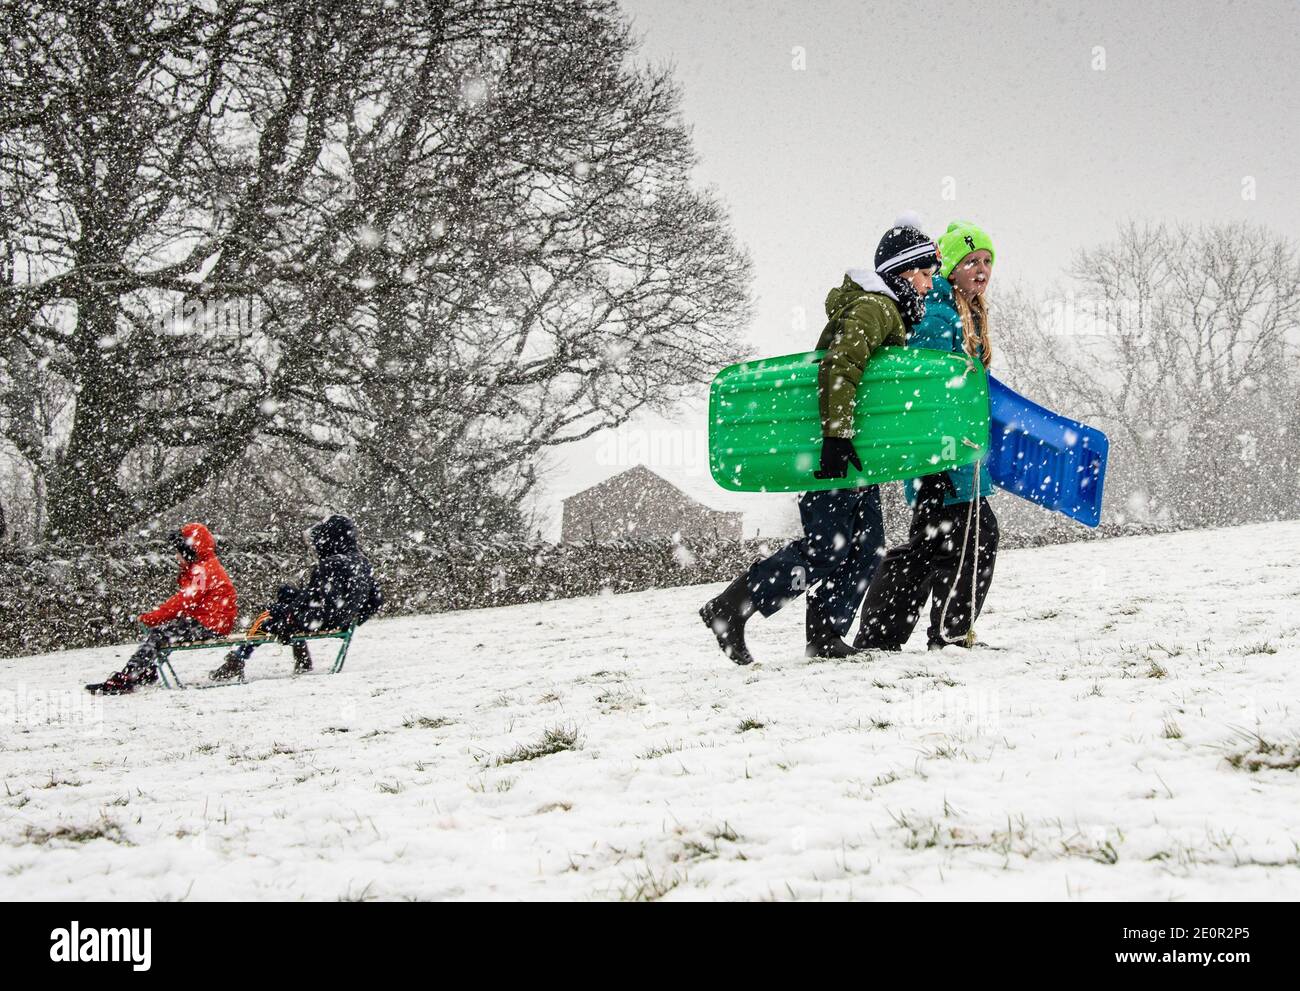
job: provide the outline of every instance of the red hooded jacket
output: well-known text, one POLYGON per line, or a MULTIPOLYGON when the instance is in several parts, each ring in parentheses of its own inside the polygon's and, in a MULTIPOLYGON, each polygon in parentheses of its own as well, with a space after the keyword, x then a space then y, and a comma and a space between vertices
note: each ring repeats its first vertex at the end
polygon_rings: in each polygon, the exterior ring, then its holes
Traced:
POLYGON ((234 625, 237 613, 236 589, 217 557, 214 538, 204 524, 188 523, 181 528, 181 534, 197 555, 197 560, 183 565, 178 578, 179 592, 156 609, 139 617, 141 622, 152 627, 179 617, 187 617, 195 620, 213 632, 222 635, 229 633, 234 625))

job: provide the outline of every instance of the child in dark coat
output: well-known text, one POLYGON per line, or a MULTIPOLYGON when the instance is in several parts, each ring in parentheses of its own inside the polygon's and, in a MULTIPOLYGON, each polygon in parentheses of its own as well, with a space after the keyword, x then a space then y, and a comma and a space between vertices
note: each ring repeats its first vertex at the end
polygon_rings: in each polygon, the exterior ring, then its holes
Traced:
MULTIPOLYGON (((319 559, 304 585, 281 585, 274 603, 270 605, 251 632, 264 632, 294 647, 294 674, 310 671, 313 666, 306 643, 294 637, 323 631, 345 629, 365 622, 381 608, 384 600, 369 561, 360 551, 355 524, 345 516, 334 515, 312 527, 308 534, 319 559)), ((210 673, 211 680, 222 681, 242 678, 246 661, 253 654, 256 644, 243 644, 229 652, 223 665, 210 673)))

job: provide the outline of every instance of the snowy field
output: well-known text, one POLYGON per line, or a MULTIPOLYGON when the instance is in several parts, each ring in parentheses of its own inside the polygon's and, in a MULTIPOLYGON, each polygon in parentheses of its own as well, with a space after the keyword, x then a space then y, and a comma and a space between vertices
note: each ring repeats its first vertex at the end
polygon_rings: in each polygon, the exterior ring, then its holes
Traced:
MULTIPOLYGON (((0 661, 0 898, 15 899, 1112 899, 1300 898, 1300 524, 1289 523, 1005 552, 979 636, 1000 649, 927 654, 921 631, 905 653, 834 663, 802 658, 802 605, 749 625, 757 666, 737 669, 721 655, 695 610, 719 585, 374 622, 358 634, 344 674, 288 678, 288 651, 267 648, 251 661, 249 685, 94 700, 79 688, 121 664, 126 647, 0 661)), ((176 667, 190 679, 219 662, 218 653, 179 653, 176 667)), ((312 645, 319 670, 332 654, 329 644, 312 645)))

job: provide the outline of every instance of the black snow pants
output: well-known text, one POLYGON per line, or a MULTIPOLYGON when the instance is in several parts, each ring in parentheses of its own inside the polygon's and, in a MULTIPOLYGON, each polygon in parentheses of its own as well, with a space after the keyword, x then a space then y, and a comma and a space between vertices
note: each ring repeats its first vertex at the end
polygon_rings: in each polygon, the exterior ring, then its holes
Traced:
POLYGON ((188 617, 179 617, 150 628, 143 642, 128 661, 127 669, 153 669, 160 648, 216 638, 219 634, 207 628, 197 621, 188 617))
POLYGON ((850 630, 858 606, 884 551, 884 527, 878 486, 802 493, 798 501, 805 536, 751 567, 747 575, 747 586, 757 610, 768 617, 809 588, 807 610, 816 610, 842 637, 850 630))
MULTIPOLYGON (((977 567, 971 503, 943 504, 947 480, 942 475, 926 476, 918 490, 907 543, 889 551, 868 588, 862 610, 861 626, 853 645, 861 649, 898 649, 908 641, 925 606, 933 594, 927 638, 930 647, 959 640, 971 627, 972 572, 977 567), (964 544, 966 557, 958 574, 964 544)), ((977 500, 979 524, 978 572, 973 615, 978 616, 992 581, 999 539, 998 522, 986 499, 977 500)))
MULTIPOLYGON (((261 632, 269 635, 281 643, 292 644, 294 635, 314 633, 319 629, 301 621, 293 612, 294 605, 301 597, 301 592, 297 586, 286 584, 278 587, 275 601, 267 607, 268 616, 261 626, 261 632)), ((231 650, 231 655, 247 662, 255 650, 256 644, 240 644, 231 650)))

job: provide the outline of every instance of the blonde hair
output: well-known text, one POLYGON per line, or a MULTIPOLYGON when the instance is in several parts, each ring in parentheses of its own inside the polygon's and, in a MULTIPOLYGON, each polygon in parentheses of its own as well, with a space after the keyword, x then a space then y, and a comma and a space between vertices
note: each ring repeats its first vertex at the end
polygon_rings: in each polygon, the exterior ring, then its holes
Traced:
POLYGON ((968 298, 954 284, 953 291, 955 306, 962 323, 963 333, 963 350, 970 356, 980 355, 984 367, 988 368, 991 364, 993 350, 989 335, 987 302, 982 294, 968 298))

